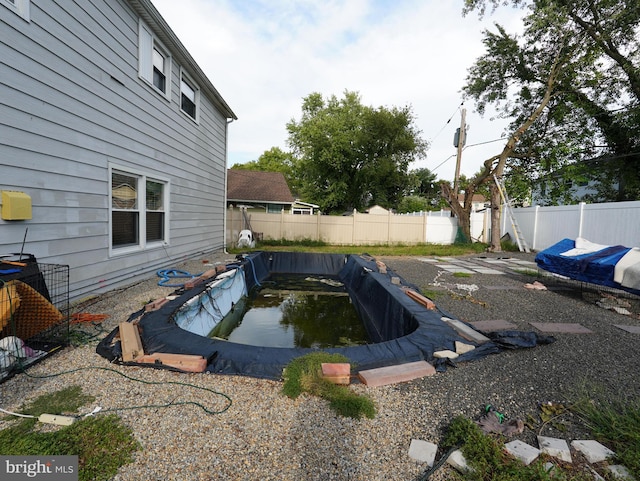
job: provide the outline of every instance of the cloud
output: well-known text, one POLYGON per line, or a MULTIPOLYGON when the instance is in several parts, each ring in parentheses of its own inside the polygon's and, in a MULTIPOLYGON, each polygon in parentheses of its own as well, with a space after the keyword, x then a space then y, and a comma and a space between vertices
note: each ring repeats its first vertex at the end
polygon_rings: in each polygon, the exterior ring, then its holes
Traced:
MULTIPOLYGON (((426 167, 435 171, 439 178, 452 180, 455 164, 455 149, 452 144, 454 132, 460 121, 461 90, 469 67, 483 52, 481 30, 490 26, 495 17, 481 21, 473 15, 461 17, 462 2, 407 0, 279 0, 180 0, 152 0, 156 7, 240 119, 230 126, 229 159, 230 165, 257 159, 264 151, 276 146, 286 149, 286 122, 300 117, 302 98, 313 92, 341 97, 345 90, 360 92, 363 104, 375 106, 411 106, 416 117, 416 124, 431 145, 427 158, 411 168, 426 167)), ((467 105, 467 123, 471 125, 467 145, 500 138, 506 122, 494 122, 473 113, 473 105, 467 105)), ((462 173, 469 176, 476 172, 484 159, 500 150, 503 143, 494 143, 479 147, 469 147, 463 154, 462 173)), ((506 10, 498 19, 510 29, 518 25, 520 12, 506 10)))

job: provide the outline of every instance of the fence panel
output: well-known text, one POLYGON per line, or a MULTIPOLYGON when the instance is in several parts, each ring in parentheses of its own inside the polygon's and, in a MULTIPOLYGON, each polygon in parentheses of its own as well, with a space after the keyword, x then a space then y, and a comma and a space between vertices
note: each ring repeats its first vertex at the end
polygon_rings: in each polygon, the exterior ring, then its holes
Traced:
POLYGON ((390 242, 393 244, 397 243, 410 244, 417 244, 425 242, 426 216, 415 216, 417 217, 394 215, 391 218, 391 231, 390 242))
POLYGON ((640 246, 640 202, 616 202, 618 203, 594 204, 584 204, 584 209, 582 217, 582 224, 581 237, 600 244, 613 245, 624 245, 630 247, 640 246))
POLYGON ((324 216, 320 215, 320 240, 333 245, 350 245, 354 243, 354 220, 353 216, 324 216))
POLYGON ((454 244, 456 237, 458 224, 456 218, 435 216, 427 216, 426 235, 425 243, 438 244, 454 244))
MULTIPOLYGON (((565 238, 575 239, 577 237, 582 237, 596 243, 608 245, 624 245, 628 247, 640 246, 640 201, 631 202, 567 205, 568 206, 531 207, 514 209, 514 213, 522 234, 532 250, 538 251, 543 250, 565 238)), ((504 231, 509 232, 513 239, 514 232, 508 221, 503 227, 504 231)))
MULTIPOLYGON (((455 218, 439 215, 380 215, 356 213, 350 216, 296 215, 285 213, 249 212, 252 231, 262 234, 265 239, 277 239, 298 240, 304 239, 321 240, 329 244, 342 245, 369 245, 395 243, 414 244, 418 243, 451 244, 455 242, 458 224, 455 218)), ((514 209, 514 214, 521 232, 531 249, 537 251, 545 249, 563 239, 581 237, 597 243, 611 245, 621 244, 630 247, 640 246, 640 201, 630 202, 543 207, 531 207, 514 209)), ((488 243, 490 232, 489 211, 471 214, 471 233, 474 240, 488 243)), ((239 232, 242 228, 242 217, 239 210, 229 209, 227 216, 227 243, 231 245, 237 241, 239 232)), ((515 239, 513 229, 507 215, 503 217, 501 233, 507 232, 515 239)))

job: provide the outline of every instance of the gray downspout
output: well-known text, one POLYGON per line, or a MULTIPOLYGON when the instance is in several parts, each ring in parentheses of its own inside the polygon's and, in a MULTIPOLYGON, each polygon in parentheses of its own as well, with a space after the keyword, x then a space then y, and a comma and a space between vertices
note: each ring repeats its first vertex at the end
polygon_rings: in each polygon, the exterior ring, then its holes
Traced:
POLYGON ((229 124, 235 120, 232 118, 228 118, 226 122, 225 129, 225 154, 224 177, 224 185, 223 218, 223 250, 224 254, 228 254, 227 249, 226 237, 227 233, 227 182, 228 174, 227 176, 228 166, 228 151, 229 139, 228 141, 229 133, 229 124))

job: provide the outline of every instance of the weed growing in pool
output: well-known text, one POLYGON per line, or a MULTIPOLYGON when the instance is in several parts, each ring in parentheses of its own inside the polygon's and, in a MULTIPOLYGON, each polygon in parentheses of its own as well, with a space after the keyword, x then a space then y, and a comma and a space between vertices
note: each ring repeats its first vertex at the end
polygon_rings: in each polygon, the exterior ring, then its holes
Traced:
MULTIPOLYGON (((4 455, 18 455, 22 456, 33 455, 45 456, 52 455, 77 455, 79 463, 78 480, 83 481, 112 479, 122 465, 132 462, 132 455, 139 447, 130 429, 124 425, 116 415, 111 414, 84 418, 69 426, 43 430, 35 418, 20 418, 7 428, 0 431, 0 452, 4 455)), ((83 395, 80 386, 72 386, 63 390, 41 396, 22 409, 19 413, 37 417, 42 413, 70 415, 77 412, 78 408, 94 400, 92 396, 83 395)))
POLYGON ((297 358, 291 361, 284 370, 284 378, 283 393, 291 398, 297 398, 302 392, 306 392, 329 401, 331 407, 338 415, 359 419, 363 417, 371 418, 375 417, 375 405, 370 398, 354 393, 348 386, 336 385, 322 378, 321 369, 321 363, 343 363, 348 362, 347 358, 340 354, 332 354, 324 352, 315 352, 297 358))

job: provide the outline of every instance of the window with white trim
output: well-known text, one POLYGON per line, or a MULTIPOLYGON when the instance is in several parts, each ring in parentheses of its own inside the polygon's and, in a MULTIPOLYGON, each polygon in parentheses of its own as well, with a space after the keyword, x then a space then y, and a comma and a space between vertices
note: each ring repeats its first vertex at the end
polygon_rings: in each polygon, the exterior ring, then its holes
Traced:
POLYGON ((170 98, 171 73, 171 57, 166 49, 153 34, 146 24, 140 20, 139 25, 139 43, 138 48, 139 52, 139 76, 151 85, 168 99, 170 98))
POLYGON ((139 173, 113 168, 110 172, 110 240, 110 247, 113 252, 125 252, 153 247, 168 242, 168 209, 169 185, 168 181, 147 176, 139 173))
POLYGON ((181 72, 181 110, 194 120, 198 121, 198 113, 200 92, 196 85, 185 72, 181 72))
POLYGON ((1 4, 12 10, 18 15, 28 22, 30 21, 30 0, 0 0, 0 4, 1 4))

